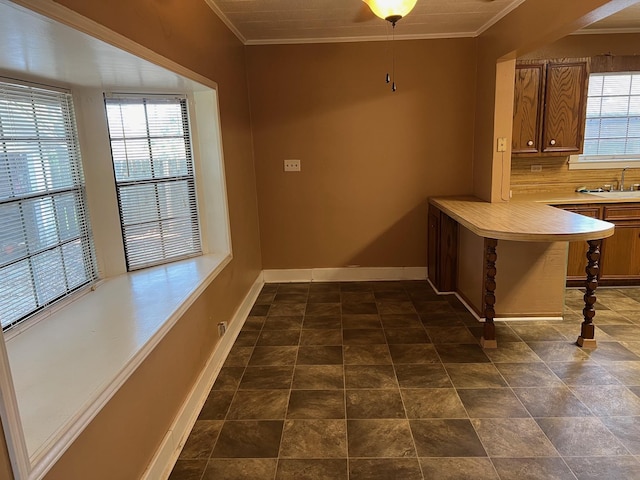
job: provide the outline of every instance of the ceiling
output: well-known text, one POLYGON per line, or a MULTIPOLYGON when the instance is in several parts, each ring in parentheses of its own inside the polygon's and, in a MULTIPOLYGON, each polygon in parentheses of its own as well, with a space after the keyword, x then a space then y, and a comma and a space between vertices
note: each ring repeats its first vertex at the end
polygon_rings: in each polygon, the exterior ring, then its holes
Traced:
MULTIPOLYGON (((199 91, 204 86, 83 33, 18 5, 10 0, 0 0, 0 54, 0 75, 39 81, 53 80, 60 86, 78 85, 113 90, 143 88, 147 91, 199 91)), ((385 39, 389 23, 373 16, 363 0, 204 0, 215 9, 225 9, 218 13, 246 44, 327 42, 385 39)), ((396 26, 396 38, 432 38, 476 36, 519 5, 523 0, 419 0, 414 10, 396 26)), ((588 27, 579 33, 624 32, 640 32, 640 0, 636 5, 588 27)))
MULTIPOLYGON (((391 30, 390 25, 372 14, 367 5, 361 0, 204 0, 246 45, 378 40, 386 39, 391 30)), ((473 37, 480 34, 521 4, 525 0, 418 0, 414 10, 396 25, 395 38, 436 38, 473 37)), ((590 26, 585 33, 604 30, 619 29, 638 31, 640 23, 640 6, 632 8, 590 26)))
POLYGON ((585 28, 580 33, 610 33, 614 32, 621 33, 635 33, 640 32, 640 3, 637 3, 609 17, 592 24, 585 28))

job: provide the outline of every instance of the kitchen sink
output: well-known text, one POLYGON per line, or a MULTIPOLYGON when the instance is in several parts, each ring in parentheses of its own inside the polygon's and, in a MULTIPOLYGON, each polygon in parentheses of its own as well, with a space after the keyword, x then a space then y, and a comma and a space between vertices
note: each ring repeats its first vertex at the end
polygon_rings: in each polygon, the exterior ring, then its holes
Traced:
POLYGON ((640 198, 640 190, 635 190, 633 191, 623 191, 595 192, 591 192, 588 194, 595 196, 603 198, 640 198))

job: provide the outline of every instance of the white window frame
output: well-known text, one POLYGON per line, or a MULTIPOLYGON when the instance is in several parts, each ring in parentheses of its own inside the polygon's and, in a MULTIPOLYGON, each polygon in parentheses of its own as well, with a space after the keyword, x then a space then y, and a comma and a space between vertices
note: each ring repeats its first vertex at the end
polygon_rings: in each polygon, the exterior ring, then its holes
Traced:
MULTIPOLYGON (((127 270, 131 271, 202 255, 201 238, 195 180, 195 163, 193 158, 188 104, 186 96, 148 94, 144 93, 134 93, 130 94, 105 94, 105 108, 127 104, 142 105, 146 113, 148 105, 163 103, 178 104, 181 109, 182 134, 180 136, 184 143, 184 160, 186 171, 177 176, 155 175, 154 160, 160 164, 161 159, 156 158, 151 142, 158 138, 149 131, 149 117, 145 118, 146 132, 143 136, 133 139, 130 132, 125 132, 123 124, 121 132, 110 130, 110 139, 122 233, 123 237, 127 270), (132 209, 140 211, 146 206, 138 204, 125 206, 123 194, 126 190, 139 190, 144 186, 154 186, 154 192, 156 216, 153 222, 145 222, 145 225, 158 225, 159 249, 155 249, 146 242, 137 245, 128 242, 131 225, 125 219, 136 213, 132 209), (161 186, 166 186, 185 183, 187 187, 187 195, 183 199, 188 203, 189 238, 184 238, 185 244, 171 246, 164 233, 163 225, 168 221, 167 228, 172 229, 171 220, 166 218, 161 212, 160 202, 162 195, 157 188, 161 186), (125 152, 115 152, 114 144, 122 143, 125 147, 131 141, 143 140, 149 157, 151 171, 148 176, 129 179, 121 177, 115 172, 117 160, 125 160, 129 166, 129 155, 125 152), (164 251, 166 246, 170 248, 169 252, 164 251)), ((131 161, 136 161, 136 153, 132 153, 131 161)))
POLYGON ((196 76, 205 86, 186 92, 191 120, 191 133, 203 255, 189 259, 127 273, 119 217, 102 88, 71 87, 76 109, 80 147, 83 151, 86 192, 93 228, 96 253, 101 280, 94 287, 85 289, 67 300, 46 308, 0 337, 0 371, 0 413, 9 441, 10 454, 19 479, 37 479, 41 478, 166 335, 189 307, 233 259, 225 179, 217 84, 196 76), (89 370, 86 375, 90 381, 83 388, 84 380, 76 373, 70 399, 74 405, 66 404, 65 411, 73 411, 70 417, 62 418, 59 411, 45 412, 37 399, 46 397, 53 406, 65 403, 69 394, 62 388, 51 389, 52 371, 63 373, 85 364, 89 370), (38 415, 60 422, 47 440, 34 444, 29 441, 29 428, 40 428, 38 418, 25 419, 32 398, 38 415), (96 369, 94 357, 82 358, 94 350, 111 352, 96 369), (103 329, 107 325, 114 332, 103 337, 87 333, 103 329), (60 341, 50 342, 53 332, 60 341), (117 304, 119 310, 113 315, 113 306, 117 304), (31 358, 34 351, 38 352, 38 359, 31 358), (76 367, 64 363, 71 361, 76 367), (30 358, 30 362, 19 361, 30 358))
MULTIPOLYGON (((98 278, 98 273, 85 192, 85 185, 76 123, 74 102, 69 91, 65 89, 0 77, 0 81, 9 98, 30 102, 36 108, 41 108, 44 103, 51 104, 58 102, 65 130, 63 137, 55 137, 56 142, 67 144, 69 164, 69 184, 62 188, 50 184, 49 174, 43 173, 42 178, 33 180, 37 182, 37 191, 31 191, 24 195, 19 192, 15 192, 3 201, 3 205, 19 205, 20 212, 23 212, 23 205, 38 199, 44 200, 51 199, 51 208, 55 208, 55 222, 56 240, 53 244, 50 239, 45 247, 34 251, 31 242, 35 240, 27 234, 27 252, 16 259, 21 263, 27 262, 32 285, 34 305, 17 318, 2 326, 4 332, 17 327, 42 311, 73 296, 77 292, 94 283, 98 278), (66 261, 60 256, 61 264, 51 268, 63 270, 63 276, 58 280, 64 280, 65 287, 50 298, 40 298, 38 282, 33 258, 45 253, 59 250, 61 256, 65 245, 69 243, 70 238, 60 238, 59 233, 58 208, 54 199, 69 193, 73 193, 76 200, 74 208, 79 218, 77 240, 80 240, 83 260, 82 266, 86 278, 80 283, 71 286, 66 271, 66 261)), ((46 134, 41 136, 35 124, 36 136, 25 136, 29 122, 18 120, 21 126, 18 136, 14 138, 9 137, 1 148, 5 149, 8 144, 37 145, 37 150, 28 149, 32 154, 36 151, 41 152, 44 145, 54 138, 46 134)), ((38 124, 37 110, 33 110, 33 117, 38 124)), ((50 281, 54 272, 46 271, 50 281)), ((43 156, 40 161, 44 170, 45 161, 43 156)), ((41 116, 42 123, 48 121, 41 116)))
MULTIPOLYGON (((99 268, 103 279, 93 288, 53 308, 49 307, 0 337, 0 380, 0 415, 10 439, 10 455, 18 459, 15 465, 21 473, 17 478, 40 479, 72 443, 106 403, 136 370, 204 290, 233 259, 227 201, 217 88, 207 88, 187 93, 190 111, 203 255, 197 257, 127 273, 115 191, 110 147, 102 90, 91 88, 73 88, 81 148, 84 152, 86 190, 91 218, 102 219, 94 224, 94 238, 99 268), (53 380, 69 370, 68 361, 75 365, 87 363, 89 381, 101 383, 87 384, 85 396, 71 393, 72 407, 68 403, 65 410, 73 411, 72 417, 60 419, 58 411, 46 412, 38 399, 46 396, 53 407, 67 401, 65 389, 50 390, 46 385, 64 384, 53 380), (25 419, 25 411, 32 408, 24 402, 34 402, 39 416, 60 423, 48 439, 32 444, 30 430, 44 422, 25 419), (104 359, 105 363, 96 366, 94 357, 81 358, 93 351, 117 351, 104 359), (108 325, 111 333, 102 338, 87 332, 104 329, 108 325), (53 331, 60 342, 50 342, 53 331), (36 348, 38 358, 31 358, 36 348)), ((85 381, 76 372, 73 390, 83 391, 77 386, 85 381)))
MULTIPOLYGON (((614 169, 623 168, 631 166, 636 168, 640 166, 640 154, 596 155, 588 155, 580 154, 569 156, 569 170, 597 169, 614 169)), ((638 75, 640 72, 635 72, 630 71, 626 72, 603 72, 591 73, 590 76, 607 76, 626 75, 633 74, 638 75)))

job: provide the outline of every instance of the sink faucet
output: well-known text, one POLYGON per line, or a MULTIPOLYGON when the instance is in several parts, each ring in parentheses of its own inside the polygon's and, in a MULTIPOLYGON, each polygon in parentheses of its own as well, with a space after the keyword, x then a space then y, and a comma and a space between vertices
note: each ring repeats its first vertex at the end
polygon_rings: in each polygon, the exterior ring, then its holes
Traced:
POLYGON ((619 189, 620 191, 624 191, 624 187, 625 175, 626 170, 630 168, 631 167, 627 166, 622 169, 620 182, 619 189))

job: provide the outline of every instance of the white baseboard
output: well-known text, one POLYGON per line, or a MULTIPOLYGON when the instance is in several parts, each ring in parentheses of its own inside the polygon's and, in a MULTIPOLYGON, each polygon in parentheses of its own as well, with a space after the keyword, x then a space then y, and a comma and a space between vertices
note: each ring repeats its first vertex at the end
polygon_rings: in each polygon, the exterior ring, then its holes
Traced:
MULTIPOLYGON (((484 323, 486 319, 478 315, 474 308, 470 306, 464 298, 456 292, 452 291, 444 292, 439 291, 428 278, 427 281, 437 295, 455 295, 457 298, 474 317, 478 322, 484 323)), ((507 321, 554 321, 563 320, 563 316, 539 316, 525 317, 522 316, 518 317, 498 317, 494 318, 494 322, 507 321)))
POLYGON ((427 278, 427 271, 426 267, 348 267, 344 268, 325 268, 303 269, 287 269, 265 270, 263 271, 265 283, 315 282, 356 281, 399 280, 423 280, 427 278))
POLYGON ((170 429, 165 436, 153 459, 142 477, 142 480, 155 480, 168 478, 189 435, 223 364, 264 284, 262 272, 256 280, 229 323, 229 328, 216 347, 187 398, 183 404, 170 429))

